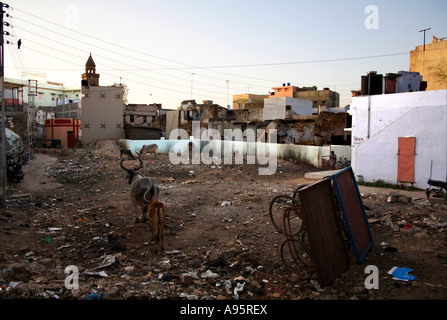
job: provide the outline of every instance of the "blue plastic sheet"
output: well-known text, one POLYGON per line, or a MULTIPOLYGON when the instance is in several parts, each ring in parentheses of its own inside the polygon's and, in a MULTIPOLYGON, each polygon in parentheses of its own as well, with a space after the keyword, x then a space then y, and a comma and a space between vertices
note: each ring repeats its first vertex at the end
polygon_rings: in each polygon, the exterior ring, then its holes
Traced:
POLYGON ((392 269, 388 271, 388 274, 392 275, 394 280, 409 281, 415 280, 416 277, 410 274, 408 274, 414 270, 412 269, 401 267, 393 267, 392 269))

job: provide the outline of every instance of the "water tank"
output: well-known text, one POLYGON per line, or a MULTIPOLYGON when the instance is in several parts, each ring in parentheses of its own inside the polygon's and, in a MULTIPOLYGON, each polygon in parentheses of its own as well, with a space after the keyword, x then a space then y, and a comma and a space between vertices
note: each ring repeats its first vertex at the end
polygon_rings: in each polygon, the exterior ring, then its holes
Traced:
POLYGON ((379 73, 378 75, 376 71, 370 71, 366 76, 362 76, 361 79, 361 91, 362 95, 373 95, 382 94, 383 88, 382 90, 383 84, 383 75, 379 73))
POLYGON ((385 94, 396 93, 396 79, 398 75, 399 74, 393 73, 387 73, 385 77, 385 94))
POLYGON ((398 74, 396 81, 396 92, 400 93, 401 92, 420 91, 421 81, 422 83, 422 77, 419 72, 399 71, 398 74))

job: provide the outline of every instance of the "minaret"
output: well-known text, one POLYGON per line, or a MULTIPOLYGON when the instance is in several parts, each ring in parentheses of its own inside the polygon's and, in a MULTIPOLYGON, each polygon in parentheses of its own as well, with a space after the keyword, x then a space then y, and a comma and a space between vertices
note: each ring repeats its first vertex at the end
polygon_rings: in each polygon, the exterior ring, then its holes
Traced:
POLYGON ((100 75, 96 73, 96 66, 91 55, 91 53, 85 65, 85 72, 82 76, 83 83, 86 83, 83 81, 87 81, 87 85, 90 86, 99 86, 99 79, 100 75))

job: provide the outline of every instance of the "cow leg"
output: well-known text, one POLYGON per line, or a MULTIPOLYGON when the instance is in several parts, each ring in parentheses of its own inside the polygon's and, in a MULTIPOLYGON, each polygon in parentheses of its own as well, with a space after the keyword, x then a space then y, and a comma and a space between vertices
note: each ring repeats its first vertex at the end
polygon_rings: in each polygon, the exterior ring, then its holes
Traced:
POLYGON ((139 223, 139 213, 141 210, 140 206, 138 204, 134 203, 135 217, 135 223, 139 223))
POLYGON ((142 213, 142 222, 145 223, 147 221, 149 213, 149 206, 150 205, 146 204, 143 206, 142 213))
POLYGON ((159 225, 160 243, 161 251, 164 251, 164 232, 165 220, 165 216, 166 214, 164 204, 161 209, 162 211, 160 218, 159 216, 159 221, 160 225, 159 225))

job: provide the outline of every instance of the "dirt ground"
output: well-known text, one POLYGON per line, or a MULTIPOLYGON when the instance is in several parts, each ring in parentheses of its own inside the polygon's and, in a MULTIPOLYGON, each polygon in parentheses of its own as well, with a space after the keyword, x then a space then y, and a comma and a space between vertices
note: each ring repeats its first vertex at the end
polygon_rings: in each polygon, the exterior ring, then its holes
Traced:
POLYGON ((403 191, 359 186, 375 243, 361 264, 357 264, 352 250, 348 250, 350 263, 348 268, 327 287, 320 289, 316 273, 308 277, 299 269, 286 268, 281 259, 280 251, 284 238, 272 225, 268 213, 269 204, 274 196, 281 194, 291 195, 298 185, 316 182, 304 178, 304 173, 318 171, 312 166, 289 160, 278 160, 278 171, 272 176, 258 176, 258 165, 172 165, 167 154, 145 156, 143 173, 159 181, 161 202, 166 203, 165 252, 154 253, 148 223, 134 223, 134 212, 129 195, 130 187, 119 164, 119 145, 112 141, 103 141, 81 149, 63 150, 40 150, 24 169, 25 177, 22 182, 12 184, 8 190, 6 207, 0 209, 0 298, 63 299, 143 299, 222 300, 226 299, 257 300, 394 300, 419 299, 442 300, 447 299, 446 205, 427 203, 424 191, 403 191), (413 269, 414 281, 394 280, 387 272, 395 266, 413 269), (379 274, 378 289, 365 289, 365 279, 370 275, 364 271, 369 264, 376 266, 379 274), (387 202, 390 192, 409 196, 411 201, 387 202), (75 266, 79 274, 77 291, 67 277, 76 275, 67 266, 75 266))

